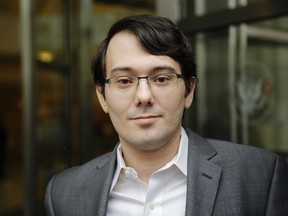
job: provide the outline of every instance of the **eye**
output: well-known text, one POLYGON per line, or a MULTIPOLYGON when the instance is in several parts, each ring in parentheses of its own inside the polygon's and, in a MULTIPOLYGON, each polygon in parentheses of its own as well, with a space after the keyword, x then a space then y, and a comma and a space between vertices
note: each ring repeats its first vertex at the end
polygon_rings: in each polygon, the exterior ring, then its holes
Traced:
POLYGON ((167 75, 160 75, 153 77, 153 82, 159 84, 164 84, 168 82, 173 78, 171 74, 170 76, 169 74, 167 75))
POLYGON ((132 81, 133 80, 129 79, 129 77, 122 77, 117 79, 117 83, 125 85, 131 83, 132 81))
POLYGON ((116 77, 114 81, 115 81, 115 86, 116 84, 118 88, 125 88, 129 87, 133 85, 135 81, 136 80, 132 78, 134 77, 124 76, 120 76, 122 77, 116 77))

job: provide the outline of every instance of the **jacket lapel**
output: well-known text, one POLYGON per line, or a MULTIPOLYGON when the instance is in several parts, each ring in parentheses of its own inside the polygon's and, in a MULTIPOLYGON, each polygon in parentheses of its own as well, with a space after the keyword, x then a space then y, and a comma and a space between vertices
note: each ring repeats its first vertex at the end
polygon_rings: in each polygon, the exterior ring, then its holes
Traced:
POLYGON ((187 133, 189 138, 188 163, 187 190, 186 209, 186 216, 195 215, 199 215, 204 216, 212 214, 214 204, 218 189, 221 172, 221 167, 214 164, 210 161, 217 153, 211 145, 204 139, 187 129, 187 133))
POLYGON ((107 207, 111 185, 116 164, 116 155, 115 148, 111 155, 106 157, 102 160, 91 174, 87 180, 85 184, 85 195, 86 207, 87 211, 86 216, 105 216, 106 214, 107 207))
MULTIPOLYGON (((189 137, 188 160, 187 188, 186 209, 186 216, 195 215, 199 215, 204 216, 212 214, 214 204, 218 189, 221 173, 221 168, 210 161, 217 153, 211 145, 207 141, 188 129, 186 131, 189 137)), ((104 156, 102 160, 89 175, 85 183, 85 190, 86 216, 105 216, 106 214, 107 207, 111 185, 116 164, 116 147, 110 156, 104 156)))

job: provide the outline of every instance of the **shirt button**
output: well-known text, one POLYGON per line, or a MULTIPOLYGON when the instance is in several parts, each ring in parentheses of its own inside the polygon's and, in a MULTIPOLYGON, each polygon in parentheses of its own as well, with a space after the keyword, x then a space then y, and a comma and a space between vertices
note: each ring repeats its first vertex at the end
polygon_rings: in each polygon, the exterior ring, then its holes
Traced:
POLYGON ((148 206, 152 211, 155 207, 155 204, 152 202, 151 203, 150 202, 148 206))
POLYGON ((129 170, 125 169, 124 172, 125 176, 129 177, 131 175, 129 170))

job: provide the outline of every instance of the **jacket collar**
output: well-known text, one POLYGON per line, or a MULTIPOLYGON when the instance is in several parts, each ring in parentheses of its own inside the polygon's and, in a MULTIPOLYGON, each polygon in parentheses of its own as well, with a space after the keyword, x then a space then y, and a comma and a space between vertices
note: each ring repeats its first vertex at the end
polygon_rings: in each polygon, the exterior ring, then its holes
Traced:
POLYGON ((218 166, 210 161, 213 158, 217 155, 217 153, 208 141, 194 133, 188 129, 186 131, 188 135, 189 139, 188 162, 187 190, 186 209, 186 215, 211 215, 212 213, 218 189, 221 173, 221 167, 218 166))
POLYGON ((107 206, 109 198, 109 194, 115 168, 116 168, 116 154, 117 145, 109 156, 100 156, 103 158, 97 165, 93 171, 86 180, 85 185, 86 214, 84 215, 91 216, 95 215, 100 216, 105 216, 106 214, 107 206))
MULTIPOLYGON (((210 161, 213 158, 218 154, 207 140, 194 133, 189 129, 185 129, 189 139, 188 156, 187 192, 186 205, 186 215, 211 215, 218 189, 221 173, 221 167, 218 166, 210 161)), ((95 169, 93 173, 90 174, 86 181, 85 188, 85 193, 87 216, 97 215, 98 216, 105 216, 108 202, 110 189, 116 165, 117 151, 117 145, 109 156, 103 158, 95 169), (95 197, 99 200, 97 204, 95 197)))

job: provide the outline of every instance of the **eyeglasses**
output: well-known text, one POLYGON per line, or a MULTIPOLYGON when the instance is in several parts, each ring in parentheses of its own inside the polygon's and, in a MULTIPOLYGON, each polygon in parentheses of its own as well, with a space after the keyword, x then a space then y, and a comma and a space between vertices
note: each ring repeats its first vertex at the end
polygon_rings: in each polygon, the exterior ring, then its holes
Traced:
POLYGON ((178 79, 183 78, 185 77, 181 74, 173 73, 164 73, 166 74, 161 74, 146 76, 118 76, 109 78, 105 80, 105 83, 110 85, 109 86, 111 91, 116 92, 126 92, 136 90, 136 89, 139 84, 140 79, 146 79, 151 89, 158 91, 166 91, 177 87, 178 83, 178 79))

